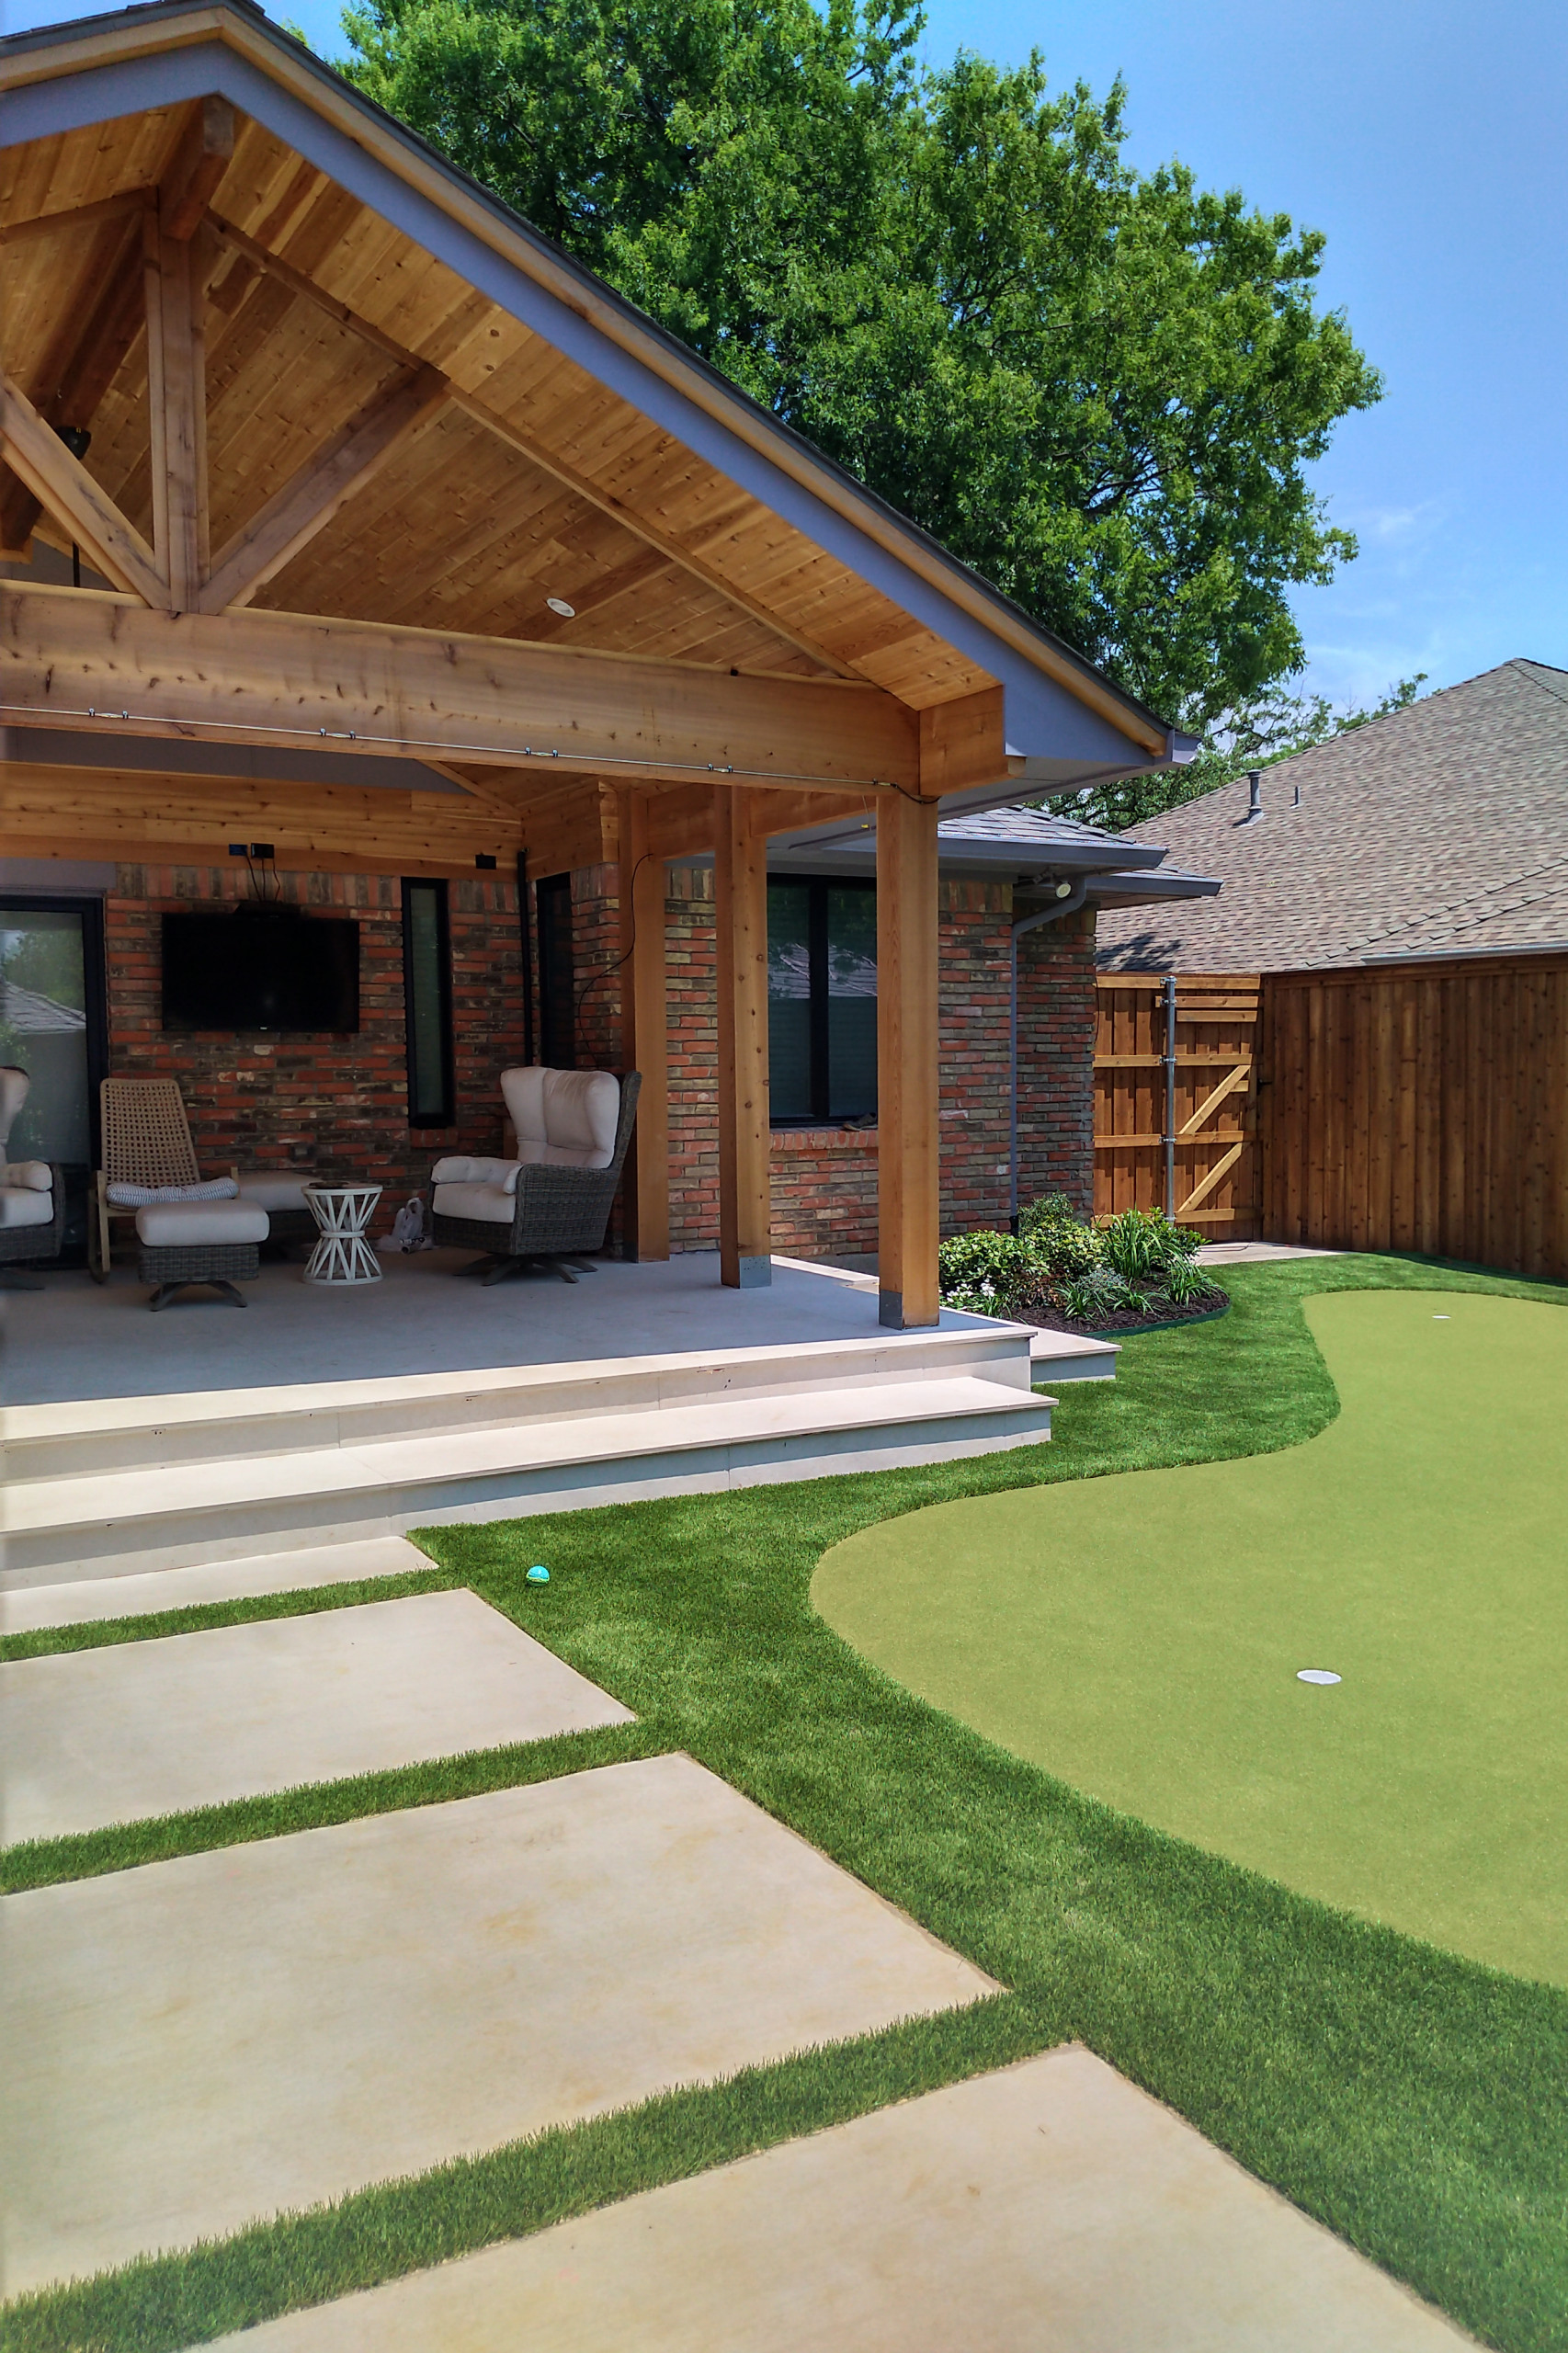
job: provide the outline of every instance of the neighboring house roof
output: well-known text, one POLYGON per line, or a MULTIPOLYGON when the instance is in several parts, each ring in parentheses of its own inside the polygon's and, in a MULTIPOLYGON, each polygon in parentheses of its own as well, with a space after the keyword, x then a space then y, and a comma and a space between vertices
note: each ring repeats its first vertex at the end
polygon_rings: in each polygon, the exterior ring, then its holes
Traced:
POLYGON ((43 1034, 82 1031, 85 1027, 85 1011, 74 1008, 0 976, 0 1029, 7 1029, 17 1034, 43 1034))
POLYGON ((1568 945, 1568 671, 1519 658, 1263 770, 1260 816, 1249 822, 1246 778, 1129 831, 1128 845, 1156 838, 1182 861, 1221 880, 1221 896, 1151 920, 1108 913, 1098 926, 1100 961, 1110 969, 1233 972, 1367 964, 1401 959, 1568 945))
MULTIPOLYGON (((1013 807, 971 812, 941 819, 937 829, 939 863, 944 873, 1028 881, 1084 879, 1089 903, 1122 906, 1213 894, 1220 886, 1211 879, 1165 865, 1165 848, 1037 808, 1013 807)), ((858 817, 838 825, 822 825, 769 842, 769 872, 874 874, 875 820, 858 817)))

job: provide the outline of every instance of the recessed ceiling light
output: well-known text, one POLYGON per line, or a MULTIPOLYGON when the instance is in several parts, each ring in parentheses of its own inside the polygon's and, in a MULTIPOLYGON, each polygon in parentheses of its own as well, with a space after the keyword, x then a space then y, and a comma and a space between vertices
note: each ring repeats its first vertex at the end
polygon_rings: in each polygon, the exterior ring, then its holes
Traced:
POLYGON ((546 600, 549 609, 561 618, 571 619, 575 617, 575 608, 565 600, 551 595, 546 600))

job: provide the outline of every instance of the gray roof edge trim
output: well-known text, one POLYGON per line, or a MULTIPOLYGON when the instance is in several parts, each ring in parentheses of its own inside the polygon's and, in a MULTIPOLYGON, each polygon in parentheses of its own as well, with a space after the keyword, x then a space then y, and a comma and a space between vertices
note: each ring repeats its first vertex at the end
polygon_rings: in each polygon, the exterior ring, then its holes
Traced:
POLYGON ((1278 969, 1361 969, 1415 963, 1428 963, 1471 960, 1491 956, 1506 958, 1554 954, 1568 954, 1568 939, 1539 942, 1505 941, 1491 944, 1415 950, 1364 956, 1351 964, 1335 967, 1305 967, 1278 969))
MULTIPOLYGON (((866 533, 571 307, 396 176, 281 85, 269 79, 216 34, 183 48, 84 68, 8 93, 0 127, 0 149, 127 113, 217 93, 254 117, 621 395, 1004 683, 1047 685, 1090 718, 1087 707, 866 533), (528 290, 522 306, 503 289, 501 278, 523 279, 528 290)), ((228 9, 346 101, 385 128, 505 227, 508 233, 618 311, 629 326, 707 382, 926 551, 1136 719, 1165 734, 1167 761, 1191 743, 925 532, 548 239, 244 0, 152 0, 152 5, 23 32, 0 40, 0 56, 58 46, 134 17, 142 22, 228 9)))
POLYGON ((1224 886, 1219 879, 1168 870, 1142 872, 1116 870, 1089 879, 1087 896, 1110 909, 1131 908, 1146 904, 1214 898, 1221 894, 1224 886), (1124 879, 1129 888, 1124 892, 1114 887, 1124 879))

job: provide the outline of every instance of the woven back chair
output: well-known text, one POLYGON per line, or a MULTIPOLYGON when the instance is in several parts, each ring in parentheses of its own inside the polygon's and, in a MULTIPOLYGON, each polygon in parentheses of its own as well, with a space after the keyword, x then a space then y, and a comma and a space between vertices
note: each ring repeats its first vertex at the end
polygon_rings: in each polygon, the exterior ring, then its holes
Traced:
POLYGON ((106 1077, 100 1084, 101 1164, 96 1181, 96 1215, 89 1217, 89 1253, 91 1270, 97 1280, 107 1280, 112 1262, 111 1220, 134 1222, 136 1211, 108 1201, 108 1187, 113 1183, 143 1186, 194 1185, 201 1179, 184 1102, 176 1080, 106 1077))

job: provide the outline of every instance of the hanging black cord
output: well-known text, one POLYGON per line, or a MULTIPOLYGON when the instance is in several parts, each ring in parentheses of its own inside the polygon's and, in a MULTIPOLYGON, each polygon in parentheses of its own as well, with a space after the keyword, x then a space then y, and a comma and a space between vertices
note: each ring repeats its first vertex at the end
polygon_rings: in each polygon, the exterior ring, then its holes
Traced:
POLYGON ((581 1014, 586 997, 597 985, 619 972, 634 953, 636 943, 635 881, 642 865, 648 862, 653 853, 646 850, 635 862, 627 888, 627 894, 630 909, 631 929, 628 948, 615 962, 592 973, 578 994, 574 1002, 572 1031, 574 1051, 578 1043, 582 1042, 581 1014))

